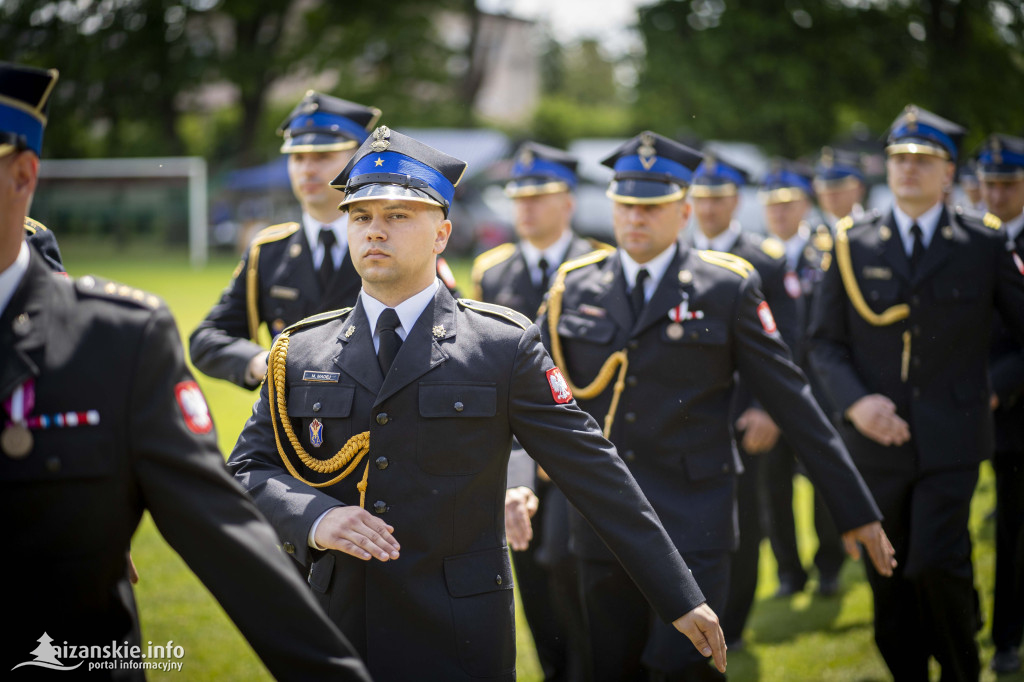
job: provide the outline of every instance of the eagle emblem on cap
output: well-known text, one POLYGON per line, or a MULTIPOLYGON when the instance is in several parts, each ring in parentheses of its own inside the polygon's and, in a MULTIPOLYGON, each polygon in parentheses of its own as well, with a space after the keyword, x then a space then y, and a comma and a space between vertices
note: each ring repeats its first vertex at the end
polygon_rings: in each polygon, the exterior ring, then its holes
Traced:
POLYGON ((641 164, 645 170, 649 170, 653 166, 657 159, 656 154, 655 141, 652 135, 647 132, 641 133, 641 143, 637 150, 641 164))
POLYGON ((524 149, 521 153, 519 157, 519 163, 526 168, 532 167, 534 160, 534 154, 532 150, 528 149, 524 149))
POLYGON ((1002 164, 1001 148, 1001 144, 999 138, 993 135, 991 139, 992 157, 994 164, 1002 164))
POLYGON ((917 122, 918 114, 917 107, 909 104, 906 111, 907 124, 906 122, 908 132, 913 134, 917 132, 917 122))
POLYGON ((705 154, 704 162, 707 172, 712 174, 716 172, 717 166, 717 160, 711 153, 705 154))
POLYGON ((382 152, 387 150, 390 145, 390 130, 386 125, 381 125, 374 131, 373 136, 374 139, 370 146, 370 149, 375 152, 382 152))
POLYGON ((826 168, 831 168, 834 164, 834 150, 828 146, 824 146, 821 151, 821 165, 826 168))

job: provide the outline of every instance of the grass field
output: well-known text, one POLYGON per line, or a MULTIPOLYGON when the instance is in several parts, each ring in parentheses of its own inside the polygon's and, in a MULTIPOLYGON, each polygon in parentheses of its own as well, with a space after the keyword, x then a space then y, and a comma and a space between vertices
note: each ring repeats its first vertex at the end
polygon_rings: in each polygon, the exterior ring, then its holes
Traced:
MULTIPOLYGON (((770 599, 776 587, 774 561, 766 542, 762 549, 758 599, 746 634, 747 648, 729 655, 729 677, 735 682, 851 681, 866 682, 890 679, 872 640, 870 592, 860 565, 848 561, 843 571, 841 596, 825 599, 808 592, 789 599, 770 599)), ((182 673, 152 673, 149 679, 228 680, 271 679, 246 643, 209 594, 162 539, 147 516, 133 540, 133 556, 142 578, 136 590, 142 619, 143 640, 161 644, 170 640, 186 649, 182 673)), ((64 241, 62 245, 66 265, 72 275, 97 274, 162 295, 176 317, 181 332, 185 337, 213 304, 228 281, 236 259, 217 257, 203 270, 192 270, 183 251, 138 247, 118 250, 99 244, 64 241)), ((976 577, 987 621, 991 618, 995 528, 986 517, 994 504, 994 486, 990 467, 984 465, 972 511, 976 577)), ((250 410, 256 394, 197 374, 215 417, 221 448, 229 452, 250 410)), ((814 552, 809 486, 802 479, 796 484, 798 529, 806 564, 814 552)), ((527 628, 519 622, 519 679, 529 682, 541 679, 527 628)), ((992 654, 987 624, 979 636, 985 666, 992 654)), ((468 262, 453 262, 453 268, 462 283, 467 281, 468 262)), ((1024 674, 998 677, 999 682, 1024 682, 1024 674)), ((985 668, 982 680, 992 682, 998 678, 985 668)))

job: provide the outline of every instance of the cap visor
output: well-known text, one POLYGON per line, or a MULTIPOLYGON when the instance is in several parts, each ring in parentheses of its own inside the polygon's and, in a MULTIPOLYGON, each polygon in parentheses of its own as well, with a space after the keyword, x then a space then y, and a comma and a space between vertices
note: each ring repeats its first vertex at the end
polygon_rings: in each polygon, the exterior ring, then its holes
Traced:
POLYGON ((319 152, 328 152, 354 149, 360 144, 354 140, 338 136, 310 133, 286 138, 280 149, 280 153, 319 152))
POLYGON ((505 187, 504 191, 507 196, 511 198, 519 198, 550 194, 569 191, 569 187, 567 183, 563 181, 558 181, 549 180, 541 182, 515 181, 509 182, 505 187))
POLYGON ((724 183, 726 184, 715 185, 695 184, 690 186, 689 195, 692 198, 710 198, 734 196, 738 195, 738 189, 736 185, 732 183, 724 183))
POLYGON ((768 205, 791 202, 807 198, 807 194, 802 189, 793 187, 783 187, 767 191, 763 190, 758 192, 758 198, 763 205, 768 205))
POLYGON ((886 147, 886 153, 890 156, 900 154, 919 154, 935 156, 947 160, 951 159, 948 151, 941 147, 937 147, 932 144, 920 142, 903 142, 890 145, 886 147))
POLYGON ((678 184, 655 181, 626 179, 624 180, 613 180, 606 192, 607 196, 617 202, 628 204, 655 204, 666 203, 686 198, 686 188, 678 184))
POLYGON ((366 185, 347 195, 338 207, 340 208, 359 201, 391 199, 395 200, 419 202, 439 207, 447 210, 442 204, 417 189, 388 184, 366 185))

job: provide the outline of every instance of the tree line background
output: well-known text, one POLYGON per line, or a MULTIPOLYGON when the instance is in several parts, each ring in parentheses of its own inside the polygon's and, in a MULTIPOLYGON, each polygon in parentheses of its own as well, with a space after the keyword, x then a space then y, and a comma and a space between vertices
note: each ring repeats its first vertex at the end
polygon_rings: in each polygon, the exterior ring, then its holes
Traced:
MULTIPOLYGON (((727 139, 757 143, 768 153, 799 157, 855 129, 877 138, 903 106, 911 101, 970 127, 969 147, 990 131, 1024 134, 1024 2, 1016 0, 662 0, 642 7, 637 13, 638 48, 613 57, 594 39, 562 44, 549 35, 541 55, 542 96, 531 119, 504 132, 562 145, 579 136, 630 136, 643 127, 686 139, 727 139)), ((332 94, 378 107, 405 127, 494 125, 475 116, 473 106, 487 52, 476 49, 481 11, 474 0, 390 0, 385 3, 285 0, 0 0, 0 59, 60 68, 61 77, 53 99, 45 153, 52 158, 201 154, 217 171, 259 163, 276 155, 279 141, 273 132, 294 102, 277 103, 270 96, 274 82, 334 73, 332 94), (452 38, 435 18, 440 11, 464 17, 468 35, 452 38)))

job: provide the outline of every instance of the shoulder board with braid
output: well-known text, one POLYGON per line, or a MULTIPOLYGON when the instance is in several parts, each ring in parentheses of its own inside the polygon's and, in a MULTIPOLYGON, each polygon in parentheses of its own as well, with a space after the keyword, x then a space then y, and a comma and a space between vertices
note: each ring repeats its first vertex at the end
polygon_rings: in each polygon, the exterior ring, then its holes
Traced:
POLYGON ((352 306, 340 309, 322 312, 303 319, 288 326, 282 331, 292 331, 304 327, 342 317, 352 311, 352 306))
POLYGON ((486 271, 507 260, 514 255, 516 248, 515 244, 508 242, 500 245, 482 253, 474 259, 471 274, 471 278, 474 283, 479 283, 486 271))
POLYGON ((1002 227, 1002 221, 996 216, 988 211, 984 213, 971 209, 970 210, 958 205, 954 207, 957 219, 963 226, 972 227, 984 231, 988 230, 999 231, 1002 227))
POLYGON ((164 302, 157 296, 146 291, 122 284, 89 275, 74 279, 74 286, 79 295, 104 299, 121 303, 131 304, 140 307, 155 309, 160 308, 164 302))
POLYGON ((559 272, 569 272, 573 270, 603 261, 611 255, 615 249, 611 247, 599 249, 590 253, 562 263, 559 268, 559 272))
POLYGON ((34 234, 39 231, 47 231, 48 229, 45 225, 27 216, 24 219, 23 223, 25 231, 29 234, 34 234))
POLYGON ((299 223, 293 222, 274 225, 263 229, 253 238, 252 244, 264 244, 280 240, 293 234, 300 228, 299 223))
POLYGON ((760 244, 761 250, 767 255, 773 259, 776 260, 782 259, 785 255, 785 247, 781 241, 774 237, 767 237, 760 244))
POLYGON ((754 269, 750 262, 736 255, 728 253, 708 250, 699 252, 700 258, 706 262, 729 270, 735 273, 745 279, 748 278, 754 269))
POLYGON ((461 307, 504 319, 512 322, 522 328, 526 329, 533 323, 529 318, 514 310, 500 305, 482 302, 471 299, 461 298, 456 300, 461 307))

